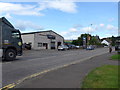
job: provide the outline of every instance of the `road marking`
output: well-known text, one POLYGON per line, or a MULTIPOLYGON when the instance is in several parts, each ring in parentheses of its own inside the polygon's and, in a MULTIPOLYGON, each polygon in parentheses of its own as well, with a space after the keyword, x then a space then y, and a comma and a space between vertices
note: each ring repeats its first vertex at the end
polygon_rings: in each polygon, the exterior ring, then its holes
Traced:
POLYGON ((11 64, 13 62, 3 62, 1 63, 0 64, 11 64))
POLYGON ((14 88, 15 86, 14 82, 13 84, 10 84, 0 89, 3 90, 7 90, 11 88, 14 88))
POLYGON ((66 54, 62 56, 68 56, 75 55, 77 54, 66 54))
POLYGON ((90 59, 96 56, 97 56, 107 53, 105 52, 103 53, 101 53, 90 57, 86 58, 76 61, 72 62, 68 64, 60 65, 62 66, 57 66, 57 67, 45 70, 44 70, 41 72, 33 74, 22 79, 17 81, 17 82, 7 85, 2 88, 0 88, 0 90, 4 89, 3 90, 5 89, 6 90, 13 88, 18 85, 24 81, 29 79, 34 78, 43 74, 47 73, 51 71, 57 70, 63 68, 68 67, 68 66, 76 64, 90 59))

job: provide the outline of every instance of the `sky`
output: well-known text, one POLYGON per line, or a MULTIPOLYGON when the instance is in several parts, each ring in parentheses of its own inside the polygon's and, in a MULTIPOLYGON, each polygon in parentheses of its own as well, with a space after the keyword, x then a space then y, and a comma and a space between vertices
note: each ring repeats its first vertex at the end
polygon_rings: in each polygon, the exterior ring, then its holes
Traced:
POLYGON ((96 35, 97 35, 101 38, 109 37, 114 36, 118 36, 118 2, 89 2, 71 1, 66 1, 66 2, 62 0, 47 1, 31 2, 4 2, 0 0, 0 17, 5 17, 12 23, 15 28, 19 29, 22 33, 31 32, 41 31, 52 30, 63 36, 66 39, 71 39, 69 40, 77 39, 81 34, 88 33, 95 36, 96 35))

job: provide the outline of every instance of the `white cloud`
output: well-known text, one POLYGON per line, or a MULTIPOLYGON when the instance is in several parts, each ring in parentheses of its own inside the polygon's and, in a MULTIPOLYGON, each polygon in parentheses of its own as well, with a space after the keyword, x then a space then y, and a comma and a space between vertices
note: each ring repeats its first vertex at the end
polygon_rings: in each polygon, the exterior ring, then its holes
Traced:
POLYGON ((109 34, 105 34, 106 37, 111 37, 113 35, 109 34))
POLYGON ((75 26, 71 28, 66 31, 59 33, 64 36, 65 39, 77 39, 81 34, 86 33, 90 33, 96 31, 97 29, 96 25, 93 26, 95 27, 84 27, 81 25, 75 25, 75 26), (81 29, 80 30, 80 28, 81 28, 81 29))
POLYGON ((76 39, 80 36, 80 33, 76 33, 72 34, 74 33, 67 31, 69 32, 62 32, 58 34, 62 35, 65 39, 71 39, 69 40, 76 39))
POLYGON ((107 25, 107 27, 105 27, 109 30, 111 30, 115 27, 112 25, 107 25))
POLYGON ((64 12, 73 13, 77 11, 76 9, 77 7, 75 3, 73 2, 56 1, 49 1, 47 2, 39 2, 39 3, 35 5, 26 4, 22 4, 16 3, 18 4, 12 3, 8 3, 0 2, 0 15, 10 14, 8 15, 12 14, 17 15, 30 15, 39 16, 43 16, 44 14, 40 12, 43 10, 47 9, 51 8, 49 9, 54 9, 59 10, 64 12))
POLYGON ((79 34, 75 35, 71 35, 63 37, 67 40, 75 40, 76 39, 81 35, 79 34))
POLYGON ((63 35, 64 36, 68 34, 70 32, 66 32, 64 31, 59 33, 61 34, 59 35, 63 35))
POLYGON ((112 18, 111 18, 107 21, 112 22, 116 19, 112 18))
POLYGON ((80 31, 86 33, 90 33, 95 31, 95 29, 91 27, 85 27, 81 29, 80 30, 80 31))
POLYGON ((8 13, 4 16, 8 19, 11 19, 13 17, 8 13))
POLYGON ((76 8, 77 7, 75 3, 74 2, 70 2, 58 1, 51 1, 49 2, 46 3, 48 4, 44 3, 48 6, 45 7, 50 8, 52 8, 63 11, 64 12, 66 12, 73 13, 77 11, 76 8))
POLYGON ((84 26, 80 24, 76 24, 75 23, 74 28, 80 28, 84 26))
MULTIPOLYGON (((58 0, 60 1, 73 2, 119 2, 119 0, 58 0)), ((49 1, 57 1, 55 0, 0 0, 1 1, 5 2, 3 1, 8 2, 37 2, 46 1, 44 2, 49 1)))
POLYGON ((39 8, 36 9, 39 10, 43 10, 48 8, 53 9, 59 10, 64 12, 73 13, 77 12, 77 8, 76 10, 77 6, 75 3, 76 2, 67 2, 61 1, 55 0, 57 1, 53 1, 41 2, 39 4, 39 8))
POLYGON ((100 24, 91 26, 92 27, 80 27, 82 28, 77 27, 79 28, 75 27, 77 28, 73 27, 64 32, 62 32, 61 36, 62 34, 65 38, 66 39, 76 39, 82 34, 87 33, 91 33, 91 35, 96 35, 96 34, 100 36, 100 38, 113 36, 117 36, 118 34, 119 32, 120 34, 120 30, 118 33, 118 28, 112 25, 106 25, 103 23, 100 24))
POLYGON ((75 28, 70 28, 69 32, 70 31, 71 32, 75 32, 79 31, 75 28))
POLYGON ((118 28, 112 25, 108 25, 106 26, 107 30, 118 30, 118 28))
POLYGON ((82 34, 87 33, 91 33, 91 35, 96 35, 96 34, 100 36, 100 38, 108 37, 113 36, 117 36, 118 34, 119 32, 120 34, 120 30, 118 33, 118 28, 112 25, 106 25, 103 23, 97 25, 93 25, 90 27, 79 27, 81 28, 77 27, 75 27, 77 28, 73 27, 64 32, 63 31, 61 35, 63 35, 65 39, 76 39, 82 34))
POLYGON ((10 16, 10 14, 21 15, 35 15, 37 16, 44 15, 42 14, 38 11, 36 10, 36 6, 34 5, 28 5, 20 4, 6 3, 0 2, 0 15, 2 15, 8 13, 10 16))
POLYGON ((80 34, 78 30, 74 28, 70 28, 69 30, 60 32, 60 36, 61 35, 66 39, 77 39, 80 34))
POLYGON ((17 20, 15 24, 15 28, 17 28, 21 30, 22 31, 24 31, 28 29, 37 30, 43 30, 44 28, 43 27, 32 22, 28 21, 17 20))
POLYGON ((102 27, 106 26, 103 24, 98 25, 101 27, 102 27))

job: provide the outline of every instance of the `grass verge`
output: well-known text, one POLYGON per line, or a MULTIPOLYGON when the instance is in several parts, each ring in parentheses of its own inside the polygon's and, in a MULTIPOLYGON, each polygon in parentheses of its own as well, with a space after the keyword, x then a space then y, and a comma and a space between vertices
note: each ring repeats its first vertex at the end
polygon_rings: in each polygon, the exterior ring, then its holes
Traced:
POLYGON ((116 54, 110 57, 112 58, 110 59, 115 60, 120 60, 120 54, 116 54))
POLYGON ((118 66, 116 65, 105 65, 101 67, 99 67, 90 72, 86 77, 83 82, 82 87, 83 88, 120 88, 118 84, 118 66))

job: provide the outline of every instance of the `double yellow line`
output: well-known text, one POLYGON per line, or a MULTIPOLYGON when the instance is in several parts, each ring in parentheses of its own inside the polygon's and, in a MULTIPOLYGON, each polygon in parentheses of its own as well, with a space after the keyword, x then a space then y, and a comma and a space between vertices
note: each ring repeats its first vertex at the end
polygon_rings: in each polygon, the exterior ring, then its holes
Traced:
POLYGON ((0 89, 1 90, 7 90, 15 87, 15 86, 14 82, 13 84, 10 84, 0 89))
POLYGON ((30 79, 41 75, 47 73, 51 71, 58 70, 58 69, 67 67, 71 65, 79 63, 86 60, 90 59, 91 57, 77 61, 75 61, 71 63, 63 65, 53 68, 46 70, 43 71, 38 73, 33 74, 22 79, 17 81, 16 83, 13 83, 5 86, 1 88, 0 89, 1 90, 7 90, 13 88, 17 85, 18 85, 24 81, 28 79, 30 79))

